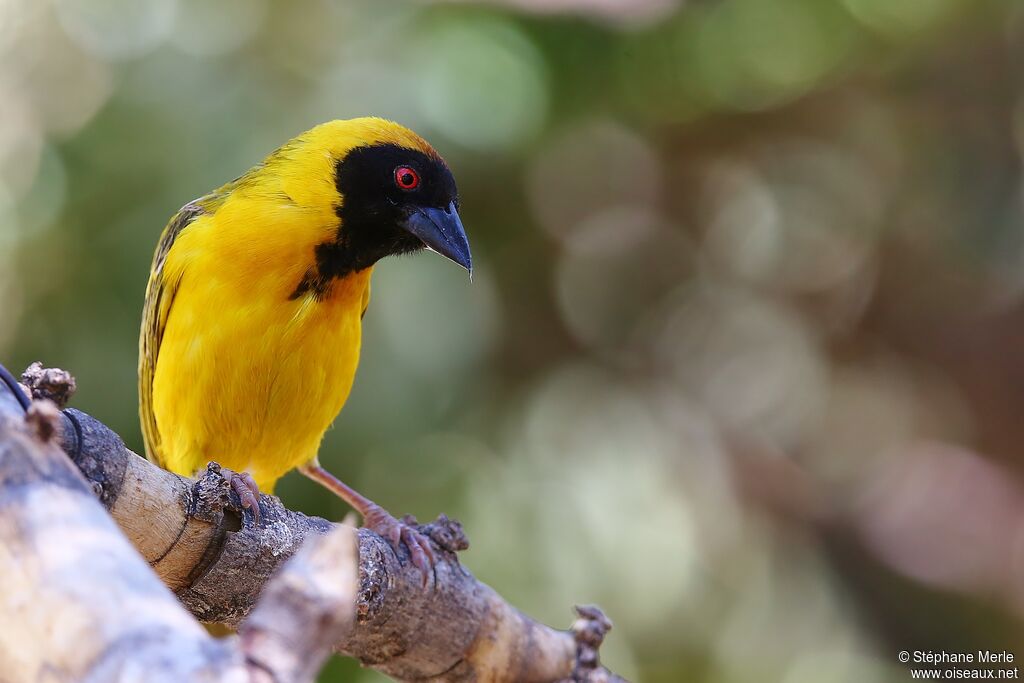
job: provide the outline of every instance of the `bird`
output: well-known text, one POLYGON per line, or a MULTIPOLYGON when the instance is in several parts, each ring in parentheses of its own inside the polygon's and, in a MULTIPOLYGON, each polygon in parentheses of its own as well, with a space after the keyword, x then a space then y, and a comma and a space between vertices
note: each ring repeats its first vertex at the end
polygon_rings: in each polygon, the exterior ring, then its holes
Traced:
POLYGON ((143 308, 138 369, 141 423, 147 457, 165 469, 190 478, 212 461, 230 471, 230 486, 258 523, 260 491, 270 493, 283 474, 295 469, 335 493, 362 516, 364 525, 386 538, 397 552, 404 545, 411 561, 426 574, 435 562, 429 541, 410 518, 399 520, 320 466, 318 455, 322 438, 342 409, 351 391, 361 351, 362 321, 370 301, 371 275, 378 260, 429 249, 473 273, 469 242, 459 214, 460 202, 454 177, 444 159, 420 136, 400 124, 376 116, 326 122, 295 137, 235 180, 183 206, 163 229, 153 257, 143 308))

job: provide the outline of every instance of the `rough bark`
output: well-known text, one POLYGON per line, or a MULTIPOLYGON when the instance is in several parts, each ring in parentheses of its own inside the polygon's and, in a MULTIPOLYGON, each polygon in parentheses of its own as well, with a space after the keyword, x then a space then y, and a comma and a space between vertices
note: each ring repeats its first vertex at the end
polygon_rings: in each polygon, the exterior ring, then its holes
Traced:
MULTIPOLYGON (((426 588, 404 552, 397 555, 384 539, 366 530, 358 530, 358 589, 354 600, 356 619, 350 628, 332 634, 334 648, 397 679, 449 681, 590 681, 619 680, 598 665, 597 650, 610 624, 597 609, 581 609, 571 632, 553 630, 519 613, 487 586, 477 581, 459 562, 455 552, 467 546, 460 525, 443 517, 420 528, 430 537, 439 560, 426 588)), ((270 623, 251 610, 262 590, 278 584, 271 579, 307 539, 333 534, 338 525, 286 509, 275 496, 261 496, 259 522, 243 510, 219 467, 212 465, 197 480, 189 480, 160 469, 127 449, 117 435, 89 415, 68 409, 47 418, 58 425, 55 436, 127 538, 179 600, 198 620, 238 626, 243 644, 263 642, 262 629, 270 623)), ((58 375, 35 368, 35 376, 46 377, 46 395, 65 398, 58 375)), ((0 401, 0 417, 18 415, 20 407, 12 400, 0 401)), ((319 644, 323 640, 317 623, 306 621, 304 635, 319 644)), ((296 658, 289 675, 305 675, 309 657, 296 658)), ((303 628, 295 619, 285 619, 293 630, 303 628)), ((32 375, 22 378, 36 393, 32 375)), ((295 650, 282 645, 282 654, 295 650)))
POLYGON ((72 681, 90 683, 121 681, 224 683, 300 683, 310 681, 331 651, 332 644, 352 626, 357 572, 354 530, 341 528, 311 540, 280 569, 247 619, 239 625, 239 636, 218 641, 209 635, 153 573, 97 501, 91 487, 54 440, 60 414, 51 402, 33 404, 26 419, 8 393, 0 399, 0 578, 0 677, 0 681, 72 681), (318 637, 310 637, 310 624, 316 624, 318 637))

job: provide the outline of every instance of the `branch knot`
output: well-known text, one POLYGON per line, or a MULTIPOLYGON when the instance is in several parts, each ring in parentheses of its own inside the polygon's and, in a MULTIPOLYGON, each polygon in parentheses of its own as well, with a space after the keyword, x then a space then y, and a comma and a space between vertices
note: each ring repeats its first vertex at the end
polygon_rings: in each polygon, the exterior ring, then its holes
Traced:
POLYGON ((21 381, 29 389, 33 399, 47 399, 53 402, 58 408, 63 409, 74 394, 77 388, 75 378, 68 372, 58 368, 44 368, 40 362, 35 361, 22 373, 21 381))
POLYGON ((571 627, 577 646, 576 663, 570 680, 574 683, 612 683, 623 680, 600 666, 599 657, 599 649, 604 639, 612 627, 612 623, 596 605, 575 606, 578 618, 571 627))
POLYGON ((231 506, 229 481, 224 475, 219 464, 211 461, 203 474, 198 477, 192 487, 192 515, 196 518, 214 524, 218 523, 225 509, 231 506))
POLYGON ((454 554, 469 548, 469 541, 459 520, 450 519, 446 514, 441 513, 435 521, 419 526, 420 531, 430 537, 440 548, 454 554))

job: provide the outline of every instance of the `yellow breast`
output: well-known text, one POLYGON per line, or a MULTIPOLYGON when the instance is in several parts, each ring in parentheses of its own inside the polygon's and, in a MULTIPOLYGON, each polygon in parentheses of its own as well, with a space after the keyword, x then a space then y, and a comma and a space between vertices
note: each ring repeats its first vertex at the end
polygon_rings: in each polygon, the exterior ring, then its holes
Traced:
POLYGON ((166 325, 153 381, 153 410, 162 440, 162 458, 168 469, 188 476, 212 460, 236 471, 250 471, 262 490, 270 491, 278 477, 315 457, 323 435, 343 406, 351 388, 359 358, 362 314, 369 296, 370 268, 334 281, 322 296, 291 297, 313 255, 310 242, 294 240, 299 227, 289 232, 289 222, 330 221, 328 216, 315 216, 287 207, 270 209, 237 197, 185 230, 172 247, 165 268, 167 277, 180 279, 166 325), (275 231, 254 230, 251 223, 256 219, 275 222, 275 231), (266 215, 271 209, 281 215, 266 215))

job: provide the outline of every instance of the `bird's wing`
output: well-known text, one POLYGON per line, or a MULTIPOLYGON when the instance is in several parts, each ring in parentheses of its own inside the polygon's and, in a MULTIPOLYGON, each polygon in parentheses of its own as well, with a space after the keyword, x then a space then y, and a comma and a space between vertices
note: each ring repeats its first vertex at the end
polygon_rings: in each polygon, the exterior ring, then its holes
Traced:
POLYGON ((163 268, 169 253, 177 237, 205 211, 198 201, 186 205, 172 218, 162 233, 154 258, 147 287, 140 338, 139 374, 140 417, 147 458, 159 465, 163 466, 163 455, 161 449, 161 439, 153 410, 153 384, 158 357, 165 328, 181 277, 169 278, 163 268))

